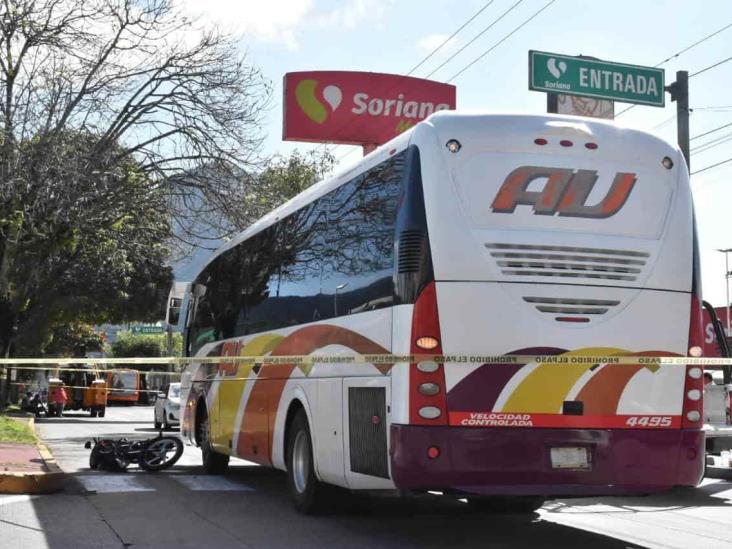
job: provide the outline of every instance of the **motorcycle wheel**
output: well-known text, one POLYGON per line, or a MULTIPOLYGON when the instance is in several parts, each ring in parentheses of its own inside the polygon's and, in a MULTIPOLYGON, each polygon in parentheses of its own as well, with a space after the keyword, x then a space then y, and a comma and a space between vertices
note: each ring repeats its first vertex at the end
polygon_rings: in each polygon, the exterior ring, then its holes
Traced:
POLYGON ((109 468, 108 463, 112 460, 113 450, 111 447, 106 447, 97 443, 93 448, 90 455, 89 462, 90 468, 94 470, 97 469, 104 470, 109 468))
POLYGON ((166 436, 154 439, 147 445, 140 458, 139 464, 142 469, 149 471, 159 471, 170 467, 176 463, 183 453, 183 443, 179 438, 166 436))

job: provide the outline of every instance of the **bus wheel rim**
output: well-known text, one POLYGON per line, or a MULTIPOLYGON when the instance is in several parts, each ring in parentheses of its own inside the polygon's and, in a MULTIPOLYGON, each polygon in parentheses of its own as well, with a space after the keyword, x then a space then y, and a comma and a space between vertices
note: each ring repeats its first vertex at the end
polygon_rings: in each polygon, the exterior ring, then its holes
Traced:
POLYGON ((309 446, 306 433, 300 430, 296 436, 293 448, 293 457, 292 461, 293 471, 293 479, 296 490, 300 493, 304 493, 307 487, 307 480, 309 472, 310 460, 309 446))

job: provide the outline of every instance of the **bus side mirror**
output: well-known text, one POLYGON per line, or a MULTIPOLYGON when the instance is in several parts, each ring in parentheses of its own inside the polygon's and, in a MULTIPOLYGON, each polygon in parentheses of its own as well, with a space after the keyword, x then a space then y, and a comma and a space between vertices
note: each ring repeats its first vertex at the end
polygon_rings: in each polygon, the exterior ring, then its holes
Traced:
POLYGON ((167 313, 167 323, 170 325, 177 325, 180 319, 180 315, 182 303, 182 298, 173 297, 169 299, 169 305, 167 313))

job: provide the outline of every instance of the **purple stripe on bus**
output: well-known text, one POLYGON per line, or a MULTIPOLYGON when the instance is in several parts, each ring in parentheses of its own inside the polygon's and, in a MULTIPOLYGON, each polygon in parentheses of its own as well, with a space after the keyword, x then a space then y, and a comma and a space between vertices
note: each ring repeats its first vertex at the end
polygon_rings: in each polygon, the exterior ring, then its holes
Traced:
MULTIPOLYGON (((447 394, 448 409, 452 411, 491 411, 500 393, 508 382, 524 365, 518 364, 501 364, 492 363, 482 365, 459 382, 447 394)), ((520 355, 557 355, 567 351, 563 349, 550 347, 534 347, 517 350, 507 354, 520 355)))

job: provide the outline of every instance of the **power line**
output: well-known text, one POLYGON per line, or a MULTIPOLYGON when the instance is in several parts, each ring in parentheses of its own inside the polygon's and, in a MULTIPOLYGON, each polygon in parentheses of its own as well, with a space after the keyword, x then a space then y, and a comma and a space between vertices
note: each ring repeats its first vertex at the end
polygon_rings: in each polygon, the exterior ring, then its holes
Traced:
POLYGON ((700 154, 732 140, 732 133, 727 133, 717 138, 697 146, 689 151, 695 154, 700 154))
POLYGON ((692 141, 698 138, 703 137, 712 133, 714 133, 724 128, 732 126, 732 122, 720 126, 718 127, 698 135, 694 136, 689 139, 689 141, 692 141))
POLYGON ((723 64, 731 60, 732 60, 732 56, 727 58, 702 69, 694 73, 689 75, 689 79, 703 73, 707 71, 723 64))
POLYGON ((732 157, 725 160, 716 163, 705 167, 699 170, 694 171, 689 175, 694 175, 705 171, 719 166, 727 163, 732 162, 732 157))
POLYGON ((718 30, 708 35, 696 42, 685 48, 654 66, 654 67, 658 67, 679 56, 700 44, 720 33, 729 28, 732 27, 732 23, 730 23, 718 30))
POLYGON ((672 116, 668 118, 656 125, 650 128, 654 130, 666 125, 670 122, 674 120, 676 118, 676 114, 673 114, 672 116))
MULTIPOLYGON (((463 29, 475 19, 479 15, 492 4, 496 0, 489 0, 488 2, 467 20, 449 37, 434 49, 416 65, 407 73, 407 77, 410 75, 443 47, 463 29)), ((353 152, 357 149, 351 149, 335 160, 339 163, 353 152)), ((321 147, 327 147, 328 143, 321 143, 316 149, 316 150, 321 147)), ((432 73, 426 77, 427 79, 432 73)), ((455 56, 453 55, 448 60, 455 56)), ((339 146, 337 143, 335 147, 339 146)))
POLYGON ((492 4, 496 0, 490 0, 481 8, 446 39, 434 49, 424 58, 406 74, 410 75, 436 53, 442 48, 479 15, 492 4))
MULTIPOLYGON (((725 26, 707 35, 701 39, 686 47, 662 61, 654 65, 654 69, 658 67, 690 50, 718 34, 731 27, 732 27, 732 23, 730 23, 725 26)), ((615 116, 615 118, 636 107, 638 105, 630 105, 615 116)), ((690 76, 694 76, 699 73, 690 76)))
POLYGON ((525 0, 519 0, 501 14, 498 18, 494 19, 490 24, 485 27, 467 43, 456 52, 445 60, 445 61, 429 73, 425 78, 429 78, 436 72, 448 63, 473 43, 518 6, 525 0))
POLYGON ((524 21, 491 47, 447 80, 447 82, 450 82, 459 76, 506 40, 535 18, 542 12, 554 3, 557 0, 550 0, 549 2, 524 21))

